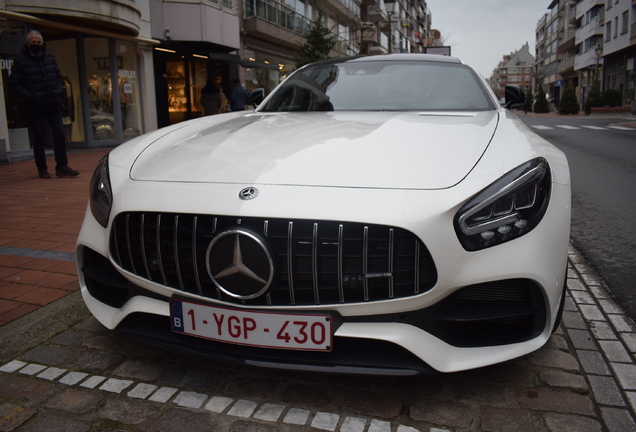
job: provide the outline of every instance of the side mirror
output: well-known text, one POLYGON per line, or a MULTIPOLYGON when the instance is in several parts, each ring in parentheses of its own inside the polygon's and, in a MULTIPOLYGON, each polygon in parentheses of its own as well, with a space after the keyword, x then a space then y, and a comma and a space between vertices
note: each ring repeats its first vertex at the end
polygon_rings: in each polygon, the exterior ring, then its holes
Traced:
POLYGON ((264 88, 257 88, 252 90, 248 91, 247 96, 247 103, 256 107, 261 104, 265 97, 265 92, 264 88))
POLYGON ((521 106, 525 104, 526 100, 526 96, 524 90, 520 86, 516 85, 506 85, 505 90, 505 101, 504 108, 511 108, 517 106, 521 106))

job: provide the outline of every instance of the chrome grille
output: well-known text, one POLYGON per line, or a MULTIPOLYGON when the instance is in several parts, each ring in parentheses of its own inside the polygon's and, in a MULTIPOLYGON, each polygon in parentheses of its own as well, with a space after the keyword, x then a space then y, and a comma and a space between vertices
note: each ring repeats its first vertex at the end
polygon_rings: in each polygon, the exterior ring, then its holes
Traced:
POLYGON ((163 213, 135 213, 118 214, 113 224, 111 239, 111 256, 120 267, 142 278, 182 291, 229 302, 259 306, 322 305, 382 301, 388 299, 409 297, 428 291, 436 284, 437 274, 431 256, 422 242, 413 234, 403 229, 393 227, 346 222, 274 219, 163 213), (226 295, 216 288, 207 271, 206 251, 213 238, 223 231, 238 228, 252 230, 266 237, 271 248, 277 271, 274 282, 267 295, 252 300, 239 300, 226 295))

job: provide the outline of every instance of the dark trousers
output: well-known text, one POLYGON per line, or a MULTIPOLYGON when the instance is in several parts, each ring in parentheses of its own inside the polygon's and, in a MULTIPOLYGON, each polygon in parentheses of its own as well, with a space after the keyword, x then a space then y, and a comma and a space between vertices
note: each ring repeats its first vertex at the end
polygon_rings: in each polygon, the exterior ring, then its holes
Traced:
POLYGON ((46 135, 46 127, 45 122, 48 122, 53 135, 54 153, 57 168, 65 167, 68 163, 66 149, 66 141, 60 106, 57 105, 53 107, 28 107, 29 122, 33 135, 33 149, 36 165, 39 170, 47 170, 45 147, 46 135))

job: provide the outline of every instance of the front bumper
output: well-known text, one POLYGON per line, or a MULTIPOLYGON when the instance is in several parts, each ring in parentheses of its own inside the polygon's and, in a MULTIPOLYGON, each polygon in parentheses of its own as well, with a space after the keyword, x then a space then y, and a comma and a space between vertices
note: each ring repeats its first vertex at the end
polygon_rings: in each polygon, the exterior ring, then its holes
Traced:
MULTIPOLYGON (((336 350, 332 353, 311 354, 240 347, 174 334, 170 331, 168 299, 177 292, 173 289, 141 278, 123 269, 114 267, 109 244, 110 228, 105 230, 87 213, 78 242, 77 254, 81 289, 87 306, 102 324, 134 338, 170 349, 227 361, 235 361, 262 366, 363 373, 380 373, 385 374, 435 371, 452 372, 481 367, 509 360, 537 350, 548 340, 555 321, 564 281, 569 233, 569 187, 555 184, 552 193, 551 204, 542 223, 525 236, 502 245, 477 252, 467 252, 453 242, 452 217, 457 209, 452 208, 425 220, 434 221, 422 228, 422 219, 410 215, 437 213, 431 206, 404 210, 405 218, 398 225, 416 234, 429 249, 436 266, 438 278, 436 285, 427 292, 412 297, 375 302, 278 308, 283 311, 334 311, 344 319, 334 334, 336 350), (523 334, 511 333, 513 337, 499 341, 473 339, 472 335, 456 338, 448 337, 448 325, 432 326, 413 318, 417 315, 441 313, 444 301, 463 288, 510 280, 522 281, 533 286, 534 298, 527 331, 523 334), (100 296, 90 286, 92 277, 84 259, 86 251, 99 257, 111 266, 117 283, 102 281, 106 291, 114 287, 126 292, 116 302, 100 296)), ((367 213, 372 222, 390 220, 399 204, 407 203, 406 198, 392 191, 386 193, 386 205, 367 213)), ((135 202, 139 194, 121 198, 122 209, 115 209, 114 215, 127 207, 127 201, 135 202)), ((410 196, 408 202, 432 203, 432 199, 414 199, 410 196)), ((177 198, 171 191, 172 185, 165 185, 164 194, 177 198)), ((210 301, 195 294, 186 294, 198 301, 210 301)), ((164 211, 168 209, 146 208, 141 205, 143 211, 164 211)), ((470 328, 470 319, 458 324, 454 324, 470 328)), ((324 220, 332 219, 334 214, 324 214, 324 220)), ((281 215, 290 210, 283 207, 278 210, 281 215)), ((347 202, 344 195, 339 201, 347 202)), ((402 195, 413 194, 407 190, 402 195)), ((247 306, 256 309, 262 306, 247 306)))

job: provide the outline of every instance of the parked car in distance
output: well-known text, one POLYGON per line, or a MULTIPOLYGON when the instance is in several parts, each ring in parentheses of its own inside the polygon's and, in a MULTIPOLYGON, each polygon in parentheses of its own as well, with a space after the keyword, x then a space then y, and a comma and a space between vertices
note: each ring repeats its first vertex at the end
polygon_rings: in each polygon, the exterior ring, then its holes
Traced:
MULTIPOLYGON (((570 183, 568 163, 563 153, 531 131, 514 113, 501 106, 493 92, 471 67, 454 57, 415 54, 395 54, 334 59, 305 66, 288 77, 254 109, 191 120, 139 136, 116 148, 98 164, 91 182, 90 201, 76 247, 82 296, 91 312, 106 327, 138 341, 153 344, 178 353, 257 366, 336 373, 406 375, 435 371, 454 372, 503 362, 532 352, 544 345, 559 322, 563 306, 570 227, 570 183)), ((523 102, 522 89, 511 87, 506 97, 507 108, 523 102)))

